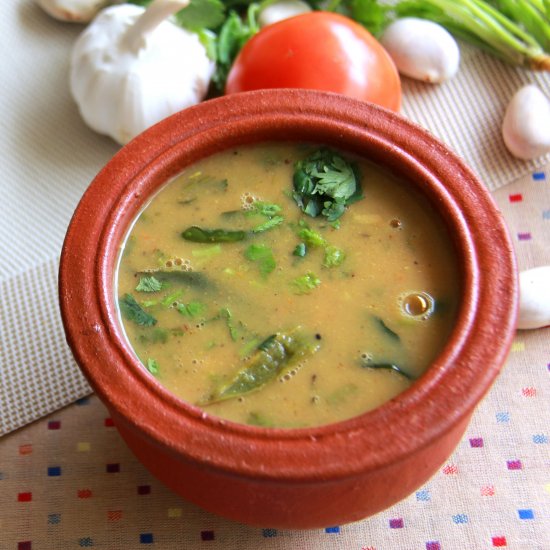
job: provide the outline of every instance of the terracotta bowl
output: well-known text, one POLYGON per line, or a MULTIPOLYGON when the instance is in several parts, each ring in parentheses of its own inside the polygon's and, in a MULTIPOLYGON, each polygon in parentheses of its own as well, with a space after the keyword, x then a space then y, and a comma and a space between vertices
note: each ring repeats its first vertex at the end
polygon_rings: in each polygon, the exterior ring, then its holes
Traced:
POLYGON ((518 289, 513 249, 502 219, 488 192, 461 160, 428 133, 392 112, 334 94, 294 90, 272 90, 238 94, 205 102, 162 121, 123 148, 96 177, 81 200, 66 235, 60 266, 60 302, 67 340, 80 367, 109 410, 122 437, 147 469, 176 493, 210 511, 247 524, 283 528, 315 528, 359 520, 400 501, 429 479, 449 456, 463 435, 476 404, 482 399, 504 363, 515 329, 518 289), (427 371, 411 388, 377 409, 347 421, 308 429, 269 429, 236 424, 209 415, 169 393, 139 364, 124 336, 117 316, 114 286, 116 261, 120 245, 130 223, 156 190, 192 162, 234 145, 273 140, 325 143, 371 159, 414 184, 435 205, 450 230, 461 269, 462 297, 457 323, 446 346, 427 371))

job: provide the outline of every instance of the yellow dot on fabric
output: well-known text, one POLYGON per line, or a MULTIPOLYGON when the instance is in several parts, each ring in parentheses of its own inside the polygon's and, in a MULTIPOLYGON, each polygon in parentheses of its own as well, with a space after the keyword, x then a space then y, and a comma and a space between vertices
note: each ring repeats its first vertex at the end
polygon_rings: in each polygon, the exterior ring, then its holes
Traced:
POLYGON ((180 508, 169 508, 167 513, 169 518, 177 518, 181 517, 182 513, 182 509, 180 508))
POLYGON ((549 495, 550 493, 550 483, 546 483, 548 484, 544 485, 544 489, 549 495))
POLYGON ((91 447, 91 444, 88 442, 80 442, 78 443, 77 444, 77 451, 80 452, 86 452, 90 451, 91 447))
POLYGON ((521 352, 525 351, 525 343, 523 342, 513 342, 511 349, 512 352, 521 352))

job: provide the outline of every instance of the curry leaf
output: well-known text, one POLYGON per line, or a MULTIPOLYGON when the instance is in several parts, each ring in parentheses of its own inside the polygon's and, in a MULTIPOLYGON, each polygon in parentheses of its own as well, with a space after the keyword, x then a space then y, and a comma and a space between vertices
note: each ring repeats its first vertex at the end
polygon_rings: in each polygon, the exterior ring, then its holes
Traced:
POLYGON ((320 346, 307 343, 304 338, 291 332, 292 333, 275 333, 263 341, 257 348, 255 353, 233 377, 229 382, 215 389, 212 394, 197 404, 203 406, 241 396, 260 389, 268 383, 283 375, 288 368, 305 357, 317 351, 320 346))
POLYGON ((125 318, 141 326, 154 326, 158 321, 151 315, 142 309, 142 308, 131 294, 126 294, 119 299, 120 311, 125 318))

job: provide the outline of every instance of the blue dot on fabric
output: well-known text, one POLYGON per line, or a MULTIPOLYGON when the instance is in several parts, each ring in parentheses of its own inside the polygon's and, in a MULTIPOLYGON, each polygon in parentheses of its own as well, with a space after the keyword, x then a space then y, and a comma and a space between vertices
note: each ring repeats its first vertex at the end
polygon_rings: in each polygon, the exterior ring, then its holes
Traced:
POLYGON ((500 412, 496 413, 496 418, 497 422, 501 423, 505 423, 509 422, 510 418, 510 416, 508 412, 500 412))
POLYGON ((326 533, 339 533, 340 531, 340 530, 339 526, 335 526, 331 527, 327 527, 325 530, 326 533))
POLYGON ((93 539, 89 537, 87 537, 79 539, 78 543, 80 547, 92 547, 94 546, 93 539))
POLYGON ((264 538, 269 538, 276 537, 277 535, 277 530, 275 529, 268 528, 262 530, 262 534, 264 538))
POLYGON ((56 525, 60 523, 61 521, 61 514, 57 513, 55 514, 49 514, 48 517, 47 523, 51 525, 56 525))
POLYGON ((549 437, 543 434, 534 434, 532 438, 533 443, 538 444, 547 444, 549 441, 549 437))
POLYGON ((519 508, 518 513, 520 519, 525 520, 534 519, 534 513, 532 509, 520 509, 519 508))
POLYGON ((47 471, 47 475, 50 477, 54 477, 61 476, 61 467, 57 466, 53 467, 48 467, 47 471))
POLYGON ((467 524, 468 522, 468 516, 465 514, 459 514, 452 516, 452 519, 455 524, 467 524))
POLYGON ((141 534, 140 535, 140 543, 143 544, 151 544, 154 542, 152 533, 143 533, 141 534))
POLYGON ((431 500, 430 492, 427 490, 421 490, 416 492, 416 500, 418 501, 422 501, 426 502, 431 500))
POLYGON ((541 180, 545 180, 545 173, 543 172, 536 172, 532 174, 533 181, 534 180, 536 181, 541 180))

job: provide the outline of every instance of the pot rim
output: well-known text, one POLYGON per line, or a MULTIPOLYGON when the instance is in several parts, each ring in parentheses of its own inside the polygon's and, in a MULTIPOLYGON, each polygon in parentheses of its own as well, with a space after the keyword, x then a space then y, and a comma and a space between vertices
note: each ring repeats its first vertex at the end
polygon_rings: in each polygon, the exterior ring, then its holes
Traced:
POLYGON ((59 277, 60 304, 67 340, 82 371, 111 412, 133 430, 145 434, 161 448, 194 463, 234 475, 295 482, 350 477, 400 461, 418 449, 427 446, 467 416, 489 388, 503 364, 513 338, 517 312, 518 287, 513 249, 506 227, 489 194, 463 161, 425 130, 390 111, 336 94, 290 89, 247 92, 206 101, 163 120, 122 148, 94 179, 75 211, 63 245, 59 277), (438 209, 447 224, 459 258, 463 284, 463 297, 457 321, 447 345, 425 374, 407 390, 371 412, 338 423, 311 428, 271 429, 242 425, 214 417, 170 393, 144 369, 127 342, 117 317, 113 283, 119 247, 128 227, 155 190, 189 164, 216 151, 246 142, 287 140, 323 142, 368 157, 382 164, 398 163, 400 173, 418 186, 438 209))

